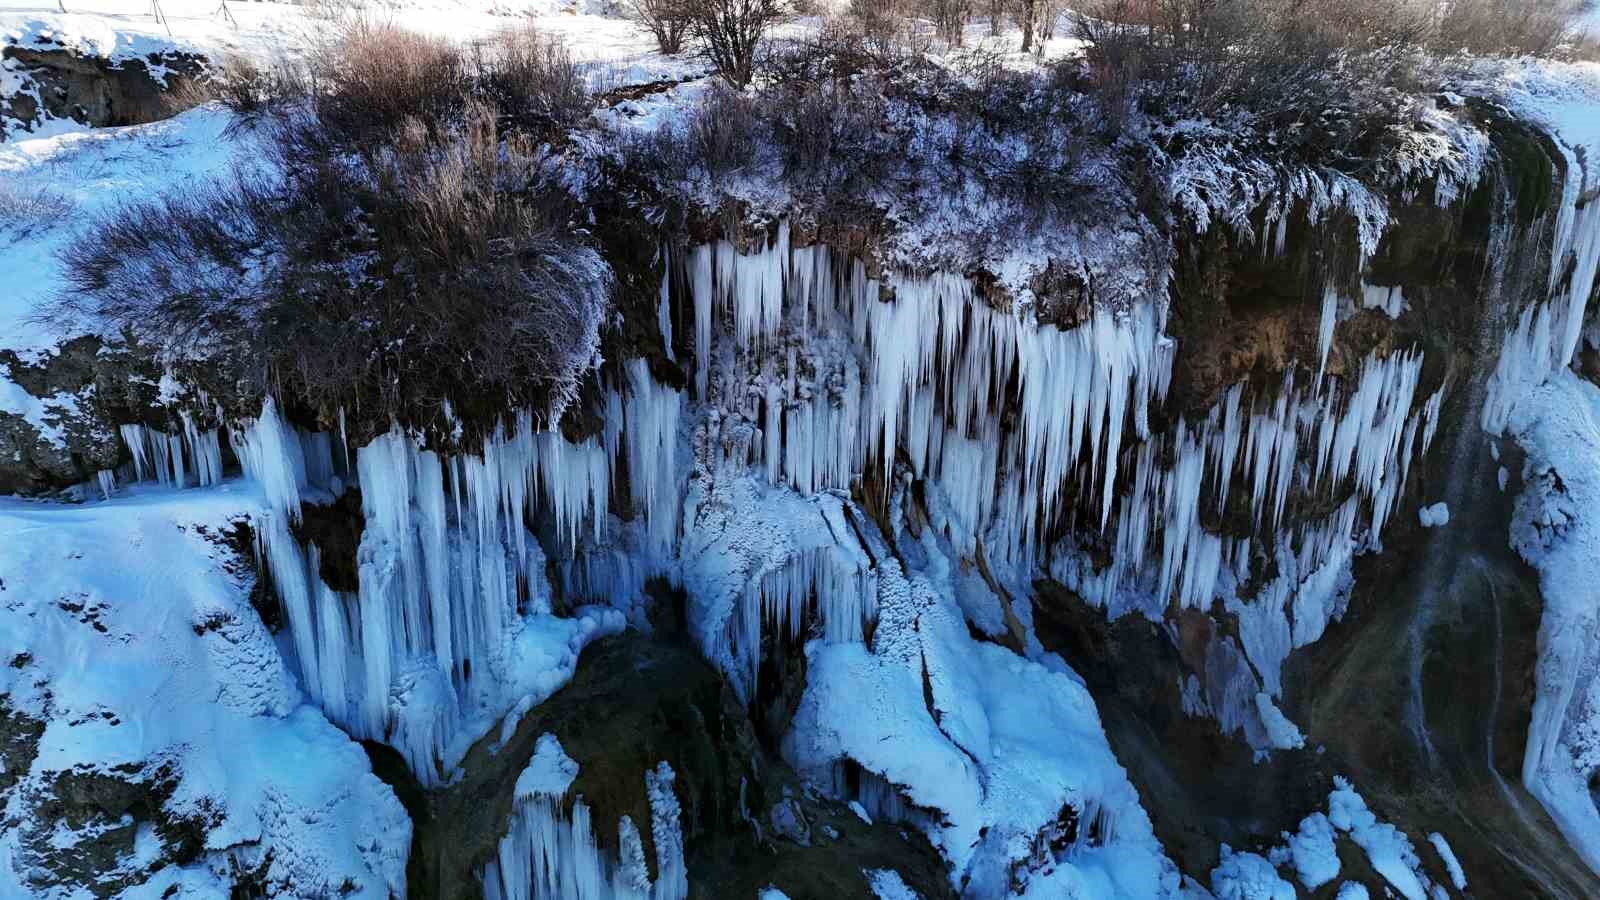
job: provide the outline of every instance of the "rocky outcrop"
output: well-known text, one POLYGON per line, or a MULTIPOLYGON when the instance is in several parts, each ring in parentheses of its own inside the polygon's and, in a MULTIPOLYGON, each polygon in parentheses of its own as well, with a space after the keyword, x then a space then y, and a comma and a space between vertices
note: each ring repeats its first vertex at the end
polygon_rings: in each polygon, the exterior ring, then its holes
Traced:
POLYGON ((150 53, 143 57, 121 59, 85 54, 43 40, 30 46, 11 42, 0 48, 0 63, 22 86, 0 100, 0 135, 0 141, 11 128, 30 132, 49 119, 69 120, 88 126, 116 126, 140 124, 166 118, 175 111, 173 98, 191 85, 206 71, 207 61, 198 54, 172 50, 150 53))
MULTIPOLYGON (((924 898, 951 897, 942 861, 923 836, 887 823, 868 824, 841 804, 804 787, 791 769, 759 739, 750 718, 721 679, 670 622, 649 637, 633 632, 600 641, 585 651, 572 683, 524 715, 503 745, 493 731, 467 754, 460 779, 437 791, 420 791, 391 750, 373 748, 376 770, 395 785, 416 826, 408 879, 412 898, 459 900, 480 896, 479 870, 491 859, 512 815, 512 790, 540 735, 554 734, 580 769, 567 803, 580 796, 590 808, 595 837, 603 851, 616 852, 618 820, 652 821, 644 774, 664 760, 673 768, 690 878, 690 897, 754 897, 761 888, 774 884, 793 897, 873 898, 862 869, 893 868, 924 898)), ((642 828, 647 860, 655 860, 650 830, 642 828)))

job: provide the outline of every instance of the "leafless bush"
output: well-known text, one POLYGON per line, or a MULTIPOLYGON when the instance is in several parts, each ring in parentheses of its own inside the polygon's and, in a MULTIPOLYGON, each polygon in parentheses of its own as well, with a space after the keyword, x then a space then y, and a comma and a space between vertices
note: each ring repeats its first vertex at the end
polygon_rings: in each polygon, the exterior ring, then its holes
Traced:
POLYGON ((314 64, 316 114, 323 123, 358 141, 388 132, 410 118, 431 126, 455 120, 469 95, 470 67, 466 55, 458 45, 444 38, 418 34, 390 24, 358 20, 343 31, 334 47, 314 64))
POLYGON ((660 52, 667 55, 675 55, 681 52, 684 38, 688 32, 691 14, 689 0, 627 0, 627 9, 632 18, 646 28, 655 39, 660 52))
POLYGON ((0 185, 0 232, 8 229, 23 233, 52 225, 72 209, 72 201, 62 194, 47 188, 41 188, 30 190, 10 185, 0 185))
POLYGON ((758 140, 764 132, 753 103, 749 98, 728 89, 717 87, 710 91, 702 108, 692 119, 688 129, 691 145, 713 175, 728 173, 748 165, 755 155, 758 140))
POLYGON ((772 115, 773 135, 783 157, 786 175, 825 197, 847 194, 863 195, 885 182, 893 158, 901 153, 898 142, 890 140, 883 127, 885 116, 883 96, 876 91, 853 90, 841 81, 763 98, 772 115))
POLYGON ((496 109, 504 121, 522 128, 568 127, 588 113, 592 103, 581 69, 563 44, 525 24, 503 30, 485 44, 478 46, 472 57, 472 76, 478 93, 496 109))
POLYGON ((971 17, 974 6, 973 0, 926 0, 926 8, 929 19, 933 22, 939 38, 949 47, 960 47, 964 45, 964 29, 971 17))
POLYGON ((556 410, 573 398, 578 379, 593 365, 612 277, 596 253, 568 229, 568 203, 544 184, 520 141, 503 141, 490 108, 468 102, 458 128, 436 135, 411 118, 357 165, 334 152, 296 170, 283 185, 263 177, 132 205, 108 217, 64 253, 69 285, 53 312, 60 317, 91 315, 174 354, 212 353, 261 390, 283 386, 322 412, 353 404, 412 421, 435 414, 446 400, 480 396, 556 410))
POLYGON ((254 127, 277 106, 289 102, 301 102, 310 95, 310 80, 304 67, 288 63, 279 63, 263 68, 247 57, 237 55, 208 72, 206 77, 186 83, 177 93, 181 95, 176 102, 177 108, 189 108, 203 102, 218 101, 232 113, 237 121, 233 127, 254 127))
POLYGON ((1174 115, 1241 116, 1264 127, 1283 130, 1292 142, 1316 144, 1337 154, 1382 129, 1415 87, 1431 25, 1431 6, 1412 0, 1245 0, 1221 4, 1210 0, 1107 0, 1076 19, 1078 35, 1087 41, 1090 74, 1113 118, 1120 120, 1135 103, 1143 101, 1174 115))
POLYGON ((910 37, 904 28, 898 34, 881 40, 870 37, 854 17, 829 17, 816 30, 797 37, 774 41, 762 59, 761 70, 765 82, 776 86, 795 85, 820 86, 831 81, 871 72, 882 74, 899 71, 920 63, 920 51, 926 47, 910 37))
POLYGON ((861 39, 872 53, 881 55, 890 52, 899 44, 904 43, 912 33, 910 25, 910 3, 906 0, 850 0, 847 9, 848 19, 861 39))
POLYGON ((1438 26, 1437 47, 1446 52, 1464 50, 1477 55, 1552 55, 1570 41, 1581 36, 1575 33, 1575 22, 1584 5, 1582 0, 1453 0, 1445 9, 1438 26))
POLYGON ((689 10, 690 32, 699 44, 702 52, 726 81, 740 89, 749 84, 755 70, 758 49, 772 26, 782 19, 787 11, 787 0, 686 0, 689 10))

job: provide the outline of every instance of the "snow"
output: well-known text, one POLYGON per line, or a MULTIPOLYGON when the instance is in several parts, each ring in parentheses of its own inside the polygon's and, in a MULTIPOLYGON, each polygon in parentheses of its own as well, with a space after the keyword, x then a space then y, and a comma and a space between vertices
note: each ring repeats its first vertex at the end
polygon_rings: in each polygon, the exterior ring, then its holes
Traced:
POLYGON ((1450 511, 1448 505, 1442 501, 1428 506, 1420 507, 1419 512, 1419 518, 1421 525, 1425 528, 1443 527, 1450 522, 1450 511))
POLYGON ((1367 807, 1364 800, 1344 778, 1335 777, 1335 789, 1330 793, 1328 819, 1334 827, 1350 836, 1365 852, 1374 869, 1406 900, 1426 900, 1430 883, 1420 871, 1420 862, 1408 837, 1393 825, 1380 821, 1367 807))
POLYGON ((58 448, 65 448, 66 442, 63 426, 65 417, 77 414, 80 408, 78 395, 62 392, 43 398, 32 395, 10 380, 11 370, 8 364, 0 362, 0 413, 7 413, 20 417, 35 429, 43 440, 58 448))
MULTIPOLYGON (((250 171, 250 139, 231 141, 221 137, 231 118, 217 109, 203 106, 162 122, 124 128, 81 130, 54 136, 0 141, 0 190, 22 197, 45 196, 60 208, 35 225, 0 223, 0 269, 9 276, 0 294, 0 350, 15 350, 26 363, 50 354, 67 335, 36 318, 64 283, 56 254, 81 237, 87 225, 130 199, 195 188, 236 171, 250 171)), ((0 372, 0 403, 6 403, 8 379, 0 372)))
POLYGON ((1356 882, 1345 882, 1340 885, 1335 900, 1370 900, 1370 894, 1365 886, 1356 882))
MULTIPOLYGON (((109 502, 65 506, 0 499, 0 659, 30 661, 0 668, 0 691, 17 710, 46 721, 38 757, 24 778, 46 792, 54 773, 78 767, 105 772, 122 765, 143 773, 170 763, 180 779, 164 809, 175 817, 201 815, 209 820, 202 857, 188 867, 161 867, 143 885, 151 897, 182 885, 202 896, 227 894, 233 869, 265 864, 268 882, 287 893, 305 896, 351 891, 350 896, 381 898, 404 894, 411 827, 393 792, 372 774, 364 752, 309 704, 248 600, 249 584, 238 575, 238 560, 215 541, 222 530, 263 513, 263 497, 253 486, 234 481, 204 489, 179 492, 135 487, 109 502)), ((0 832, 0 877, 26 870, 27 791, 16 791, 0 832)), ((153 853, 148 834, 120 864, 132 868, 153 853)), ((68 848, 86 835, 63 831, 56 839, 68 848)))
POLYGON ((899 873, 891 869, 876 869, 874 870, 862 870, 874 895, 879 900, 920 900, 920 895, 905 884, 899 873))
POLYGON ((1467 888, 1467 880, 1460 863, 1445 837, 1437 832, 1428 834, 1428 840, 1437 852, 1444 863, 1452 884, 1460 892, 1467 888))
POLYGON ((1297 896, 1293 886, 1280 878, 1269 861, 1254 853, 1233 851, 1227 844, 1222 844, 1219 865, 1211 871, 1212 888, 1217 900, 1293 900, 1297 896))
POLYGON ((1308 890, 1315 890, 1339 876, 1340 864, 1335 844, 1335 833, 1326 815, 1320 812, 1314 812, 1303 819, 1294 835, 1285 833, 1286 847, 1298 879, 1308 890))
POLYGON ((758 894, 757 900, 789 900, 788 896, 780 890, 770 885, 760 890, 758 894))
POLYGON ((813 641, 807 646, 808 684, 783 747, 785 756, 812 782, 841 790, 836 769, 847 760, 862 767, 861 794, 853 797, 870 817, 902 820, 921 828, 951 864, 951 883, 978 897, 1002 894, 1015 864, 1043 853, 1043 861, 1019 870, 1028 878, 1024 896, 1048 897, 1073 895, 1152 897, 1175 894, 1180 879, 1163 854, 1134 790, 1107 744, 1091 697, 1078 679, 971 637, 949 582, 950 561, 924 530, 925 571, 904 572, 893 558, 879 561, 878 623, 871 644, 813 641), (1061 852, 1038 850, 1054 841, 1066 846, 1061 852), (1064 818, 1076 822, 1061 833, 1058 825, 1064 818))

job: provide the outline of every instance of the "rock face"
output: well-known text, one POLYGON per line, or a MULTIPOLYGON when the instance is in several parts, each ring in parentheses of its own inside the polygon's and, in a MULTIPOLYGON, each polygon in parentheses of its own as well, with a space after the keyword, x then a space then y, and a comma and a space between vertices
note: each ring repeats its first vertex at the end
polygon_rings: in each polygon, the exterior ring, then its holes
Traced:
POLYGON ((196 54, 173 51, 154 53, 138 58, 114 59, 81 53, 42 41, 32 45, 9 43, 0 48, 0 65, 22 84, 19 90, 0 98, 0 141, 9 130, 31 131, 50 119, 70 120, 88 126, 113 126, 141 124, 166 118, 174 112, 173 94, 193 83, 206 69, 206 59, 196 54))
MULTIPOLYGON (((398 759, 377 750, 378 772, 395 783, 417 826, 408 876, 412 897, 460 900, 480 896, 480 868, 493 857, 512 811, 512 789, 541 735, 553 734, 579 768, 567 804, 580 797, 590 808, 595 839, 603 852, 616 853, 618 820, 652 821, 644 774, 665 761, 674 771, 693 897, 754 897, 762 887, 776 883, 793 897, 873 898, 863 869, 893 868, 924 898, 952 897, 940 857, 921 835, 889 824, 869 825, 842 805, 805 788, 784 762, 759 740, 749 717, 714 670, 703 661, 684 635, 669 626, 648 637, 635 633, 603 639, 586 650, 571 684, 523 716, 503 745, 493 734, 474 747, 462 765, 463 779, 435 791, 418 790, 398 759)), ((658 877, 650 830, 641 827, 651 878, 658 877)))

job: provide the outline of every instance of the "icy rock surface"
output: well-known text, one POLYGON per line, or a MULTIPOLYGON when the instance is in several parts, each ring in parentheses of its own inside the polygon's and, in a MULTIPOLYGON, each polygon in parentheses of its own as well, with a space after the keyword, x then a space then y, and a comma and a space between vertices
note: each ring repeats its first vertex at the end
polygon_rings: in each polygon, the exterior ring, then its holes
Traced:
POLYGON ((1508 428, 1526 453, 1522 476, 1524 487, 1517 499, 1511 529, 1511 546, 1539 572, 1544 607, 1540 622, 1536 693, 1523 762, 1523 780, 1592 868, 1600 869, 1600 819, 1590 795, 1589 783, 1600 764, 1600 599, 1593 577, 1595 561, 1600 559, 1600 532, 1593 514, 1600 501, 1600 389, 1567 371, 1526 392, 1514 405, 1508 428))
POLYGON ((486 864, 481 874, 486 900, 682 900, 688 893, 679 806, 673 784, 675 775, 665 761, 645 774, 657 876, 652 884, 637 825, 626 815, 619 820, 616 856, 596 845, 589 808, 580 795, 568 802, 568 794, 579 772, 579 764, 568 756, 553 733, 539 737, 534 755, 517 781, 514 808, 508 834, 501 840, 496 857, 486 864))

